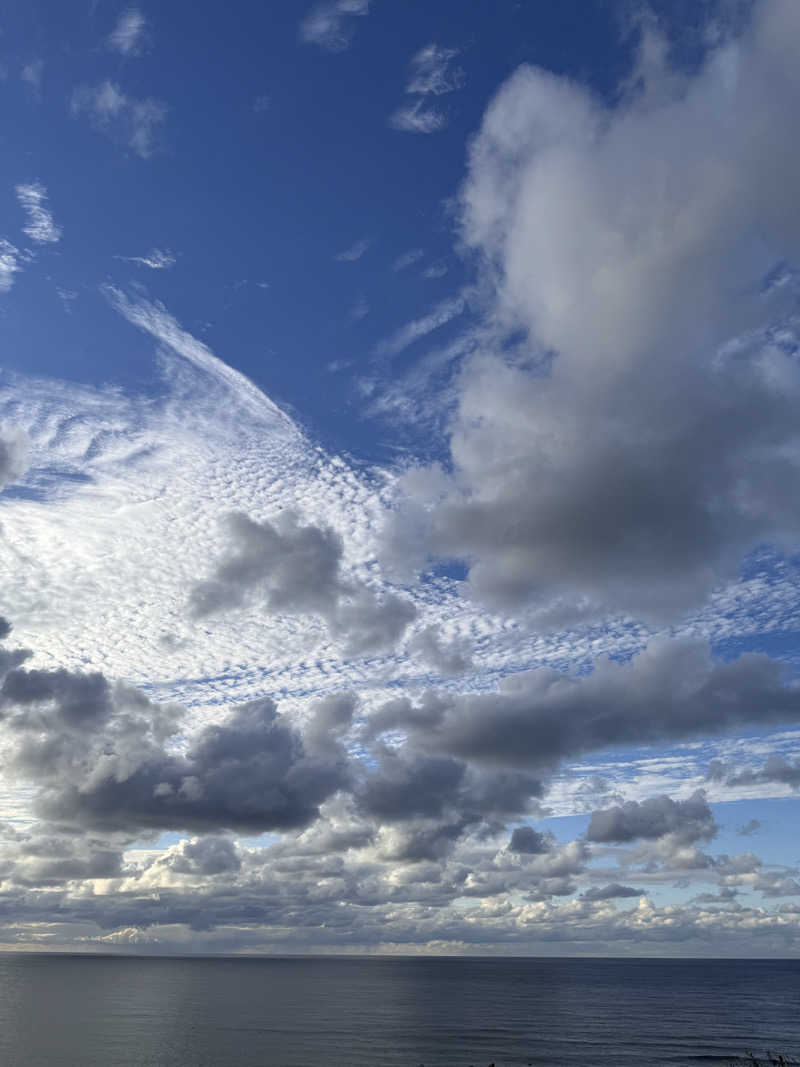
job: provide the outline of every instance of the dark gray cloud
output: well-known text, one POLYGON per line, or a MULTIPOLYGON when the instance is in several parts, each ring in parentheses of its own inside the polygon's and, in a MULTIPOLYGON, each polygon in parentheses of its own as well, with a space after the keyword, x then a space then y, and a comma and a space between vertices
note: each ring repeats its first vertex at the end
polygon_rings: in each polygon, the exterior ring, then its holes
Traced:
POLYGON ((414 659, 418 658, 441 674, 450 676, 461 674, 472 666, 472 660, 466 643, 462 641, 449 641, 443 640, 437 628, 429 625, 413 636, 408 647, 410 656, 414 659))
POLYGON ((28 469, 29 455, 29 441, 27 436, 21 429, 8 426, 0 426, 0 490, 7 485, 21 479, 28 469))
POLYGON ((348 724, 344 710, 329 703, 315 712, 310 753, 306 753, 300 733, 279 714, 273 701, 265 698, 234 707, 223 722, 202 728, 181 751, 175 736, 183 715, 179 708, 157 705, 130 687, 110 684, 100 673, 85 675, 64 671, 27 670, 15 667, 7 673, 0 689, 0 711, 13 741, 8 769, 37 787, 37 810, 49 820, 115 831, 131 831, 138 828, 274 830, 306 826, 316 818, 321 803, 348 782, 347 757, 334 735, 348 724))
POLYGON ((238 872, 242 865, 240 854, 235 844, 230 838, 209 836, 180 842, 179 846, 167 856, 166 863, 170 868, 178 873, 202 876, 213 876, 238 872))
POLYGON ((234 513, 226 518, 226 533, 230 543, 227 553, 218 564, 212 579, 197 584, 190 593, 190 605, 193 616, 200 618, 221 610, 240 606, 255 588, 259 591, 269 612, 328 614, 333 610, 340 593, 340 564, 343 552, 342 540, 332 529, 313 525, 302 525, 294 514, 283 514, 273 523, 257 523, 240 513, 234 513))
POLYGON ((295 513, 285 512, 273 522, 258 523, 237 512, 226 519, 227 550, 210 579, 197 583, 190 592, 190 612, 197 619, 217 612, 238 607, 255 596, 260 597, 269 613, 314 614, 325 620, 332 635, 343 640, 348 654, 368 654, 396 644, 417 612, 410 601, 389 592, 380 597, 361 583, 346 580, 342 574, 343 543, 340 536, 329 526, 302 525, 295 513))
POLYGON ((737 834, 744 836, 749 836, 758 832, 761 828, 762 825, 759 819, 752 818, 742 825, 737 828, 737 834))
POLYGON ((515 827, 512 832, 508 848, 514 852, 530 854, 539 854, 548 851, 552 846, 553 841, 552 836, 538 831, 530 826, 515 827))
POLYGON ((754 769, 748 769, 727 775, 725 779, 726 784, 730 786, 743 786, 766 783, 777 783, 786 785, 794 789, 800 788, 800 761, 791 762, 776 754, 769 756, 762 767, 754 769))
POLYGON ((305 754, 300 736, 278 713, 273 702, 265 698, 235 707, 223 723, 204 728, 195 738, 183 756, 155 749, 123 780, 109 775, 88 785, 84 782, 58 787, 40 805, 51 818, 68 818, 90 825, 199 829, 223 827, 249 831, 280 830, 308 825, 317 817, 320 804, 347 782, 346 767, 340 759, 316 758, 305 754))
POLYGON ((643 890, 617 883, 613 883, 603 886, 591 887, 581 895, 581 899, 591 902, 605 901, 613 899, 630 898, 639 897, 643 895, 643 890))
POLYGON ((545 668, 505 677, 496 692, 464 694, 428 693, 416 703, 405 697, 390 702, 371 716, 364 727, 367 738, 396 730, 406 732, 413 748, 473 761, 523 767, 553 767, 563 759, 608 746, 650 743, 722 732, 738 726, 800 720, 800 690, 784 684, 782 666, 764 655, 746 654, 731 662, 713 660, 706 642, 696 639, 657 640, 627 663, 599 659, 590 675, 571 676, 545 668))
MULTIPOLYGON (((15 649, 11 650, 4 648, 0 648, 0 678, 4 677, 8 671, 19 666, 31 657, 32 653, 29 649, 15 649)), ((4 640, 11 634, 12 627, 9 621, 0 615, 0 641, 4 640)))
POLYGON ((676 801, 667 796, 655 797, 641 802, 631 801, 593 813, 586 834, 587 839, 592 842, 619 844, 642 840, 653 840, 670 835, 677 843, 688 844, 701 840, 709 840, 717 833, 717 827, 710 809, 702 792, 697 790, 689 799, 676 801))

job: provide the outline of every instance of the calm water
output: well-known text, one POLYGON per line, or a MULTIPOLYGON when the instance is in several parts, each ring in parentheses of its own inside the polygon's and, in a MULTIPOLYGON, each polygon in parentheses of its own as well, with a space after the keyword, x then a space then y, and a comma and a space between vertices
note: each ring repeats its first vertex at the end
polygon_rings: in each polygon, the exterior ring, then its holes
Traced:
POLYGON ((190 959, 25 955, 0 955, 0 1063, 4 1066, 51 1065, 122 1067, 126 1065, 281 1065, 297 1067, 474 1067, 549 1064, 601 1067, 634 1064, 725 1064, 748 1048, 800 1053, 800 961, 687 961, 423 959, 190 959))

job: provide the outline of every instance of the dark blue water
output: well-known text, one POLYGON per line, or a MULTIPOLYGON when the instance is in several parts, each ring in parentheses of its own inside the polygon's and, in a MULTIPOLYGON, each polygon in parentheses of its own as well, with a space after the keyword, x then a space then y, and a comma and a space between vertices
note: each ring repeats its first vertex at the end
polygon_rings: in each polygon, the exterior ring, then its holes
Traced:
POLYGON ((0 1064, 84 1067, 281 1065, 292 1067, 479 1067, 536 1064, 605 1067, 634 1064, 694 1065, 732 1062, 749 1049, 800 1053, 800 961, 709 961, 389 958, 197 959, 29 955, 0 955, 0 1064))

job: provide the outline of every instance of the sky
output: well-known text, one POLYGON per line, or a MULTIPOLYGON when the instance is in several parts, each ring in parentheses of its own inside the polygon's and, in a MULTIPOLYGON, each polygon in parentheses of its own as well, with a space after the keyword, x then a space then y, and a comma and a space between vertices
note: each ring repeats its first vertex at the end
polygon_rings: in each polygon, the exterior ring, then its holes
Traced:
POLYGON ((790 957, 800 955, 800 212, 797 207, 800 8, 794 0, 574 0, 290 1, 124 5, 110 0, 40 0, 23 6, 0 1, 0 93, 5 101, 0 176, 0 949, 151 953, 330 953, 790 957))

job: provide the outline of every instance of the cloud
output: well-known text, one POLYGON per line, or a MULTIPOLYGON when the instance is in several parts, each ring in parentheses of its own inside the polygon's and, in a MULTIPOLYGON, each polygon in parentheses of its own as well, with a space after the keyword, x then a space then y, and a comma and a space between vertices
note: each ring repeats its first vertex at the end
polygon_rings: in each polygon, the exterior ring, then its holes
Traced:
POLYGON ((608 809, 596 811, 592 814, 586 836, 589 841, 601 843, 627 843, 641 839, 654 840, 669 835, 682 845, 702 840, 710 840, 717 832, 715 821, 702 791, 698 791, 685 801, 675 800, 667 796, 655 797, 641 802, 629 801, 608 809))
POLYGON ((530 826, 520 826, 513 829, 508 848, 513 852, 529 854, 540 854, 550 850, 553 842, 552 837, 536 830, 530 826))
POLYGON ((341 52, 349 49, 355 30, 353 19, 360 16, 365 16, 369 13, 370 0, 332 0, 315 5, 301 23, 299 31, 301 42, 312 44, 331 52, 341 52))
POLYGON ((527 808, 536 808, 545 787, 528 771, 488 768, 449 755, 382 747, 363 755, 350 744, 361 705, 351 692, 311 703, 298 726, 265 697, 233 707, 216 722, 190 726, 184 708, 158 704, 126 685, 112 683, 101 674, 6 665, 0 692, 0 728, 5 772, 29 782, 42 823, 0 826, 0 924, 26 932, 51 918, 57 902, 60 938, 71 939, 74 930, 98 945, 122 942, 200 948, 198 932, 234 937, 228 948, 291 946, 361 948, 392 942, 434 951, 436 941, 460 940, 463 950, 497 951, 542 945, 664 951, 664 945, 726 947, 746 954, 778 942, 786 947, 800 943, 800 915, 789 901, 799 893, 794 870, 766 870, 755 855, 703 857, 688 846, 713 836, 715 825, 701 793, 680 801, 663 796, 594 813, 589 835, 602 843, 644 841, 649 852, 616 851, 623 867, 646 860, 635 881, 651 887, 673 883, 678 872, 692 870, 721 891, 698 896, 690 905, 656 907, 641 890, 619 882, 602 883, 586 840, 561 843, 529 826, 516 826, 507 845, 503 826, 527 808), (144 834, 177 829, 194 834, 166 848, 129 847, 144 834), (782 902, 778 911, 731 904, 740 885, 782 902), (282 836, 270 844, 253 844, 252 837, 264 829, 282 836), (229 836, 230 830, 248 835, 249 844, 229 836), (640 898, 631 910, 621 905, 627 898, 640 898))
POLYGON ((461 89, 466 81, 466 75, 462 68, 452 67, 452 62, 460 53, 460 49, 443 47, 435 44, 431 44, 424 47, 412 58, 410 66, 411 70, 406 92, 410 94, 427 95, 442 95, 461 89))
POLYGON ((15 276, 21 269, 20 265, 21 253, 15 246, 5 239, 0 238, 0 292, 8 292, 13 287, 15 276))
POLYGON ((433 264, 422 271, 421 276, 422 277, 427 280, 435 280, 445 276, 448 272, 447 266, 441 263, 433 264))
POLYGON ((749 836, 755 834, 760 830, 762 825, 759 819, 752 818, 736 829, 737 834, 744 836, 749 836))
POLYGON ((183 753, 169 749, 182 718, 182 708, 156 705, 136 690, 119 684, 112 686, 102 674, 11 668, 0 687, 0 715, 16 741, 6 769, 37 788, 36 807, 41 816, 60 823, 134 833, 140 828, 222 828, 258 831, 303 827, 319 815, 319 805, 346 782, 346 755, 333 743, 319 755, 306 754, 300 735, 279 715, 274 702, 265 698, 234 707, 226 718, 195 733, 183 753))
MULTIPOLYGON (((21 480, 28 468, 30 443, 28 436, 21 428, 4 425, 0 422, 0 490, 10 483, 21 480)), ((0 629, 0 639, 6 635, 0 629)))
POLYGON ((800 538, 798 421, 800 389, 793 311, 798 280, 790 273, 779 286, 770 271, 800 253, 800 233, 791 193, 800 178, 800 152, 791 132, 792 101, 800 100, 800 76, 787 43, 799 30, 797 5, 782 1, 754 6, 753 21, 742 37, 716 46, 693 76, 651 64, 611 108, 571 81, 530 66, 521 67, 496 95, 470 148, 469 173, 460 197, 463 246, 481 262, 487 334, 458 379, 458 405, 449 441, 453 473, 436 502, 428 498, 425 536, 431 555, 468 561, 470 592, 491 609, 515 613, 532 604, 550 618, 632 616, 658 626, 700 606, 716 586, 736 575, 745 555, 764 541, 792 549, 800 538))
POLYGON ((423 258, 425 254, 423 249, 419 248, 414 248, 399 256, 393 263, 392 268, 395 272, 403 271, 423 258))
POLYGON ((160 128, 167 115, 167 106, 156 98, 136 99, 123 92, 117 83, 107 80, 95 87, 84 86, 75 89, 71 97, 70 110, 73 118, 85 114, 95 128, 124 144, 142 158, 148 158, 155 152, 160 128))
POLYGON ((800 761, 792 762, 777 754, 773 754, 768 757, 761 768, 749 768, 736 772, 719 760, 713 761, 709 769, 709 776, 716 780, 724 779, 726 786, 737 787, 766 783, 776 783, 785 785, 794 790, 800 788, 800 761))
POLYGON ((424 47, 412 57, 410 64, 410 74, 405 93, 415 98, 394 112, 389 121, 390 125, 399 130, 416 133, 432 133, 443 129, 447 123, 447 117, 441 109, 432 105, 427 99, 431 96, 436 97, 458 90, 465 84, 466 75, 462 68, 453 66, 452 62, 460 53, 460 49, 443 47, 433 43, 424 47))
POLYGON ((229 546, 210 579, 194 584, 190 596, 190 611, 198 619, 225 610, 238 607, 256 593, 270 614, 315 614, 324 618, 333 635, 344 637, 350 654, 366 654, 395 644, 417 613, 411 602, 388 593, 380 599, 361 583, 345 579, 342 574, 343 545, 340 536, 330 527, 301 524, 296 514, 286 511, 273 522, 258 523, 241 514, 231 514, 225 522, 229 546))
POLYGON ((643 894, 642 890, 633 887, 622 885, 618 883, 614 883, 604 886, 592 887, 586 890, 581 896, 582 899, 591 902, 605 901, 615 899, 641 897, 643 894))
POLYGON ((472 661, 466 642, 457 640, 453 641, 443 640, 439 628, 430 625, 417 632, 408 645, 409 655, 420 658, 443 675, 455 675, 462 674, 472 666, 472 661))
POLYGON ((393 358, 406 348, 463 313, 466 305, 462 296, 444 299, 427 314, 408 323, 376 346, 376 355, 393 358))
POLYGON ((42 59, 38 58, 24 65, 21 72, 21 79, 26 84, 33 95, 37 99, 40 97, 43 77, 43 71, 44 63, 42 59))
POLYGON ((168 250, 162 250, 154 247, 150 252, 143 256, 116 256, 115 258, 128 262, 132 262, 154 270, 168 269, 175 265, 176 259, 174 255, 168 250))
POLYGON ((140 9, 131 6, 121 14, 115 27, 108 39, 108 47, 127 57, 135 57, 143 54, 147 44, 147 21, 140 9))
POLYGON ((42 184, 36 183, 20 184, 15 187, 16 194, 20 204, 28 216, 28 224, 23 228, 23 232, 38 244, 58 243, 62 235, 62 229, 55 223, 52 215, 45 205, 48 198, 46 189, 42 184))
POLYGON ((353 262, 358 260, 363 256, 370 246, 371 242, 369 238, 364 238, 357 241, 351 246, 333 257, 336 261, 343 262, 353 262))
POLYGON ((737 727, 800 719, 800 691, 783 683, 781 666, 764 655, 748 654, 730 662, 712 660, 706 642, 689 639, 656 641, 626 664, 600 659, 588 675, 570 676, 551 669, 532 670, 503 678, 496 692, 456 694, 430 691, 417 704, 406 698, 394 701, 373 713, 363 728, 369 737, 395 730, 406 731, 412 744, 428 752, 446 754, 483 763, 533 768, 554 768, 561 760, 610 746, 656 743, 719 733, 737 727))
POLYGON ((431 106, 422 99, 418 99, 399 108, 390 116, 389 123, 392 127, 403 132, 427 134, 438 132, 446 126, 448 120, 442 111, 431 106))

